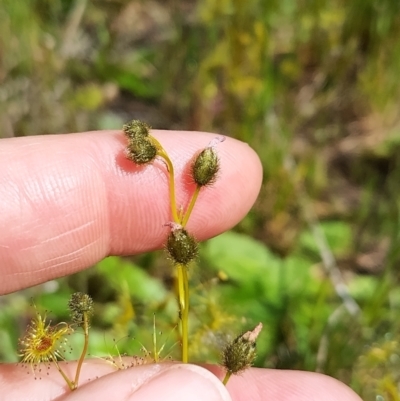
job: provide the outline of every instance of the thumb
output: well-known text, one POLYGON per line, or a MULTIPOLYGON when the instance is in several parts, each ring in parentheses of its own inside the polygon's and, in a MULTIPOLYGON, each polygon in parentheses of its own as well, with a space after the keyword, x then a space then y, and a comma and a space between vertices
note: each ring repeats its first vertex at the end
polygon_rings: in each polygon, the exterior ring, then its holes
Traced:
POLYGON ((185 364, 150 364, 116 372, 109 374, 82 386, 75 391, 66 395, 58 400, 73 401, 94 399, 97 401, 114 399, 124 401, 157 401, 161 400, 166 401, 231 401, 228 391, 217 377, 206 369, 195 365, 185 364))

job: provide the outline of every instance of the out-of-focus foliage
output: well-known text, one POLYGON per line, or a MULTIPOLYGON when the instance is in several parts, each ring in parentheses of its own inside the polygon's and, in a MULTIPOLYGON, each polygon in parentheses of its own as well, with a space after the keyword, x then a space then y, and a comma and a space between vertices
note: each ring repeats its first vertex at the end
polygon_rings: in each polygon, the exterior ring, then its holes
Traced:
MULTIPOLYGON (((399 400, 400 284, 399 262, 400 134, 400 2, 396 0, 315 1, 211 0, 181 2, 148 0, 35 0, 27 1, 1 0, 0 5, 0 138, 109 128, 118 129, 130 118, 143 119, 156 128, 178 128, 216 131, 244 140, 256 149, 264 165, 264 184, 255 208, 234 231, 211 240, 202 247, 198 267, 191 270, 192 292, 191 328, 192 356, 194 360, 217 360, 225 339, 262 321, 265 328, 259 340, 257 366, 321 371, 350 384, 366 400, 399 400), (342 275, 339 287, 325 267, 331 251, 342 275), (341 297, 340 284, 361 311, 352 317, 341 297), (328 251, 321 248, 321 238, 326 241, 328 251)), ((154 253, 131 259, 109 258, 83 273, 0 298, 0 360, 17 361, 15 347, 30 314, 29 299, 33 297, 38 308, 51 310, 54 321, 68 319, 66 302, 73 291, 88 292, 94 298, 96 310, 89 353, 96 355, 115 354, 114 337, 121 352, 140 353, 140 342, 149 349, 153 343, 153 313, 156 317, 156 331, 163 331, 158 341, 176 356, 177 312, 171 268, 165 259, 154 253)))

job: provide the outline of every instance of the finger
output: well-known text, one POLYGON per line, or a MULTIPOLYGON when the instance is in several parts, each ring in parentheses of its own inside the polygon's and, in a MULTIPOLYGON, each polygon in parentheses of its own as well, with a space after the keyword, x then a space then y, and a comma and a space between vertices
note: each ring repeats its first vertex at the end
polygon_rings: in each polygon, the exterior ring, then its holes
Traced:
MULTIPOLYGON (((122 370, 118 370, 106 360, 87 360, 83 367, 78 388, 72 392, 53 365, 48 370, 43 366, 41 373, 36 368, 36 377, 20 365, 0 365, 0 386, 2 390, 2 394, 7 396, 7 401, 15 401, 20 400, 23 394, 29 394, 29 401, 69 400, 67 401, 95 399, 99 401, 106 400, 158 401, 161 396, 163 400, 184 401, 199 401, 203 400, 212 401, 231 401, 226 389, 215 375, 200 366, 176 363, 148 364, 122 370)), ((73 377, 76 366, 76 362, 60 363, 67 376, 73 377)), ((131 363, 129 358, 124 358, 126 365, 131 363)))
POLYGON ((118 389, 116 399, 124 401, 157 401, 161 400, 166 401, 230 401, 231 399, 227 390, 219 379, 210 372, 199 366, 186 364, 154 364, 107 375, 80 388, 73 393, 60 398, 59 401, 85 401, 94 396, 98 399, 103 400, 115 399, 116 388, 118 389))
MULTIPOLYGON (((269 400, 290 401, 308 401, 313 400, 336 401, 362 401, 360 397, 346 385, 331 377, 316 373, 300 371, 291 371, 253 368, 245 371, 243 374, 232 377, 227 384, 227 388, 232 396, 232 401, 265 401, 269 400)), ((222 380, 224 373, 220 367, 212 365, 206 367, 222 380)))
MULTIPOLYGON (((162 247, 168 230, 163 224, 171 220, 167 173, 165 165, 157 159, 152 165, 139 167, 126 159, 124 153, 126 141, 121 131, 105 131, 70 135, 46 136, 6 139, 0 142, 0 197, 2 204, 0 243, 0 293, 6 293, 80 270, 93 264, 108 255, 134 254, 162 247)), ((256 199, 260 187, 262 172, 259 160, 253 150, 244 143, 229 138, 217 147, 221 162, 221 170, 217 181, 212 187, 202 189, 191 218, 187 227, 201 240, 214 236, 235 225, 248 211, 256 199)), ((206 133, 154 131, 153 135, 158 138, 170 155, 176 170, 177 204, 186 207, 193 185, 188 174, 191 159, 198 150, 204 148, 215 135, 206 133)))
MULTIPOLYGON (((9 401, 21 400, 21 391, 30 396, 30 401, 56 400, 85 400, 89 398, 99 400, 116 399, 120 400, 131 399, 137 401, 147 400, 151 401, 153 396, 164 399, 207 400, 229 400, 218 382, 205 373, 203 368, 179 364, 152 364, 139 366, 119 371, 103 360, 88 360, 82 369, 81 384, 72 394, 57 371, 52 366, 49 375, 43 373, 36 380, 19 365, 0 365, 0 386, 9 401), (171 365, 178 368, 171 369, 171 365), (203 398, 193 398, 198 396, 203 398)), ((247 370, 244 374, 232 377, 227 385, 232 401, 308 401, 312 400, 337 401, 361 401, 360 397, 342 383, 330 377, 309 372, 274 370, 253 368, 247 370)), ((220 367, 207 365, 207 369, 220 379, 224 376, 220 367)), ((71 377, 76 367, 75 363, 69 363, 67 367, 63 364, 66 373, 71 377)), ((129 364, 129 359, 124 360, 129 364)))

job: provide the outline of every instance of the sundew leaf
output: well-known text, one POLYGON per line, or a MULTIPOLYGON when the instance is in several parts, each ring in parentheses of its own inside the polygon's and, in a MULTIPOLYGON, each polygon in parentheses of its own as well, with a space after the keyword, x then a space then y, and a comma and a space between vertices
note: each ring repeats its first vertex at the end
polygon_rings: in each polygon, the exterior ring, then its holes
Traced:
POLYGON ((140 267, 131 262, 130 262, 118 257, 108 257, 97 264, 97 270, 101 272, 114 286, 118 291, 124 285, 128 286, 130 294, 143 302, 162 302, 168 294, 166 290, 160 281, 152 277, 140 267))

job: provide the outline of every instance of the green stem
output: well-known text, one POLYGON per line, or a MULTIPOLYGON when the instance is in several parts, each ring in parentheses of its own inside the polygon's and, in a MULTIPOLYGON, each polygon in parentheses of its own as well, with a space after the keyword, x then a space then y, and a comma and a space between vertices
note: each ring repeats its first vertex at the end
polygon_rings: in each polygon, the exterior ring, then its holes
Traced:
POLYGON ((182 222, 181 224, 184 228, 187 223, 198 197, 201 187, 197 185, 195 190, 190 201, 188 208, 182 220, 182 222))
POLYGON ((75 390, 77 387, 75 383, 70 380, 64 372, 59 365, 57 360, 55 360, 53 361, 57 369, 62 376, 65 381, 69 387, 71 391, 75 390))
POLYGON ((182 362, 187 364, 188 360, 188 324, 189 302, 189 292, 187 271, 187 267, 181 264, 177 264, 178 280, 178 296, 180 312, 181 323, 182 343, 182 362))
POLYGON ((228 371, 227 371, 224 378, 222 383, 226 386, 232 374, 232 372, 228 371))
POLYGON ((159 355, 157 351, 157 337, 156 330, 155 317, 155 313, 153 316, 153 358, 155 363, 158 363, 159 361, 159 355))
POLYGON ((158 156, 162 157, 166 163, 169 174, 168 181, 169 179, 169 189, 170 199, 172 218, 175 223, 179 223, 180 221, 177 210, 176 201, 175 185, 174 172, 174 168, 172 162, 167 153, 162 146, 158 140, 153 137, 151 137, 153 141, 157 148, 158 152, 157 151, 158 156))
POLYGON ((83 312, 83 320, 84 340, 84 344, 82 352, 78 362, 77 367, 74 383, 76 389, 78 386, 79 378, 81 370, 88 347, 89 337, 89 329, 88 316, 87 312, 83 312))

